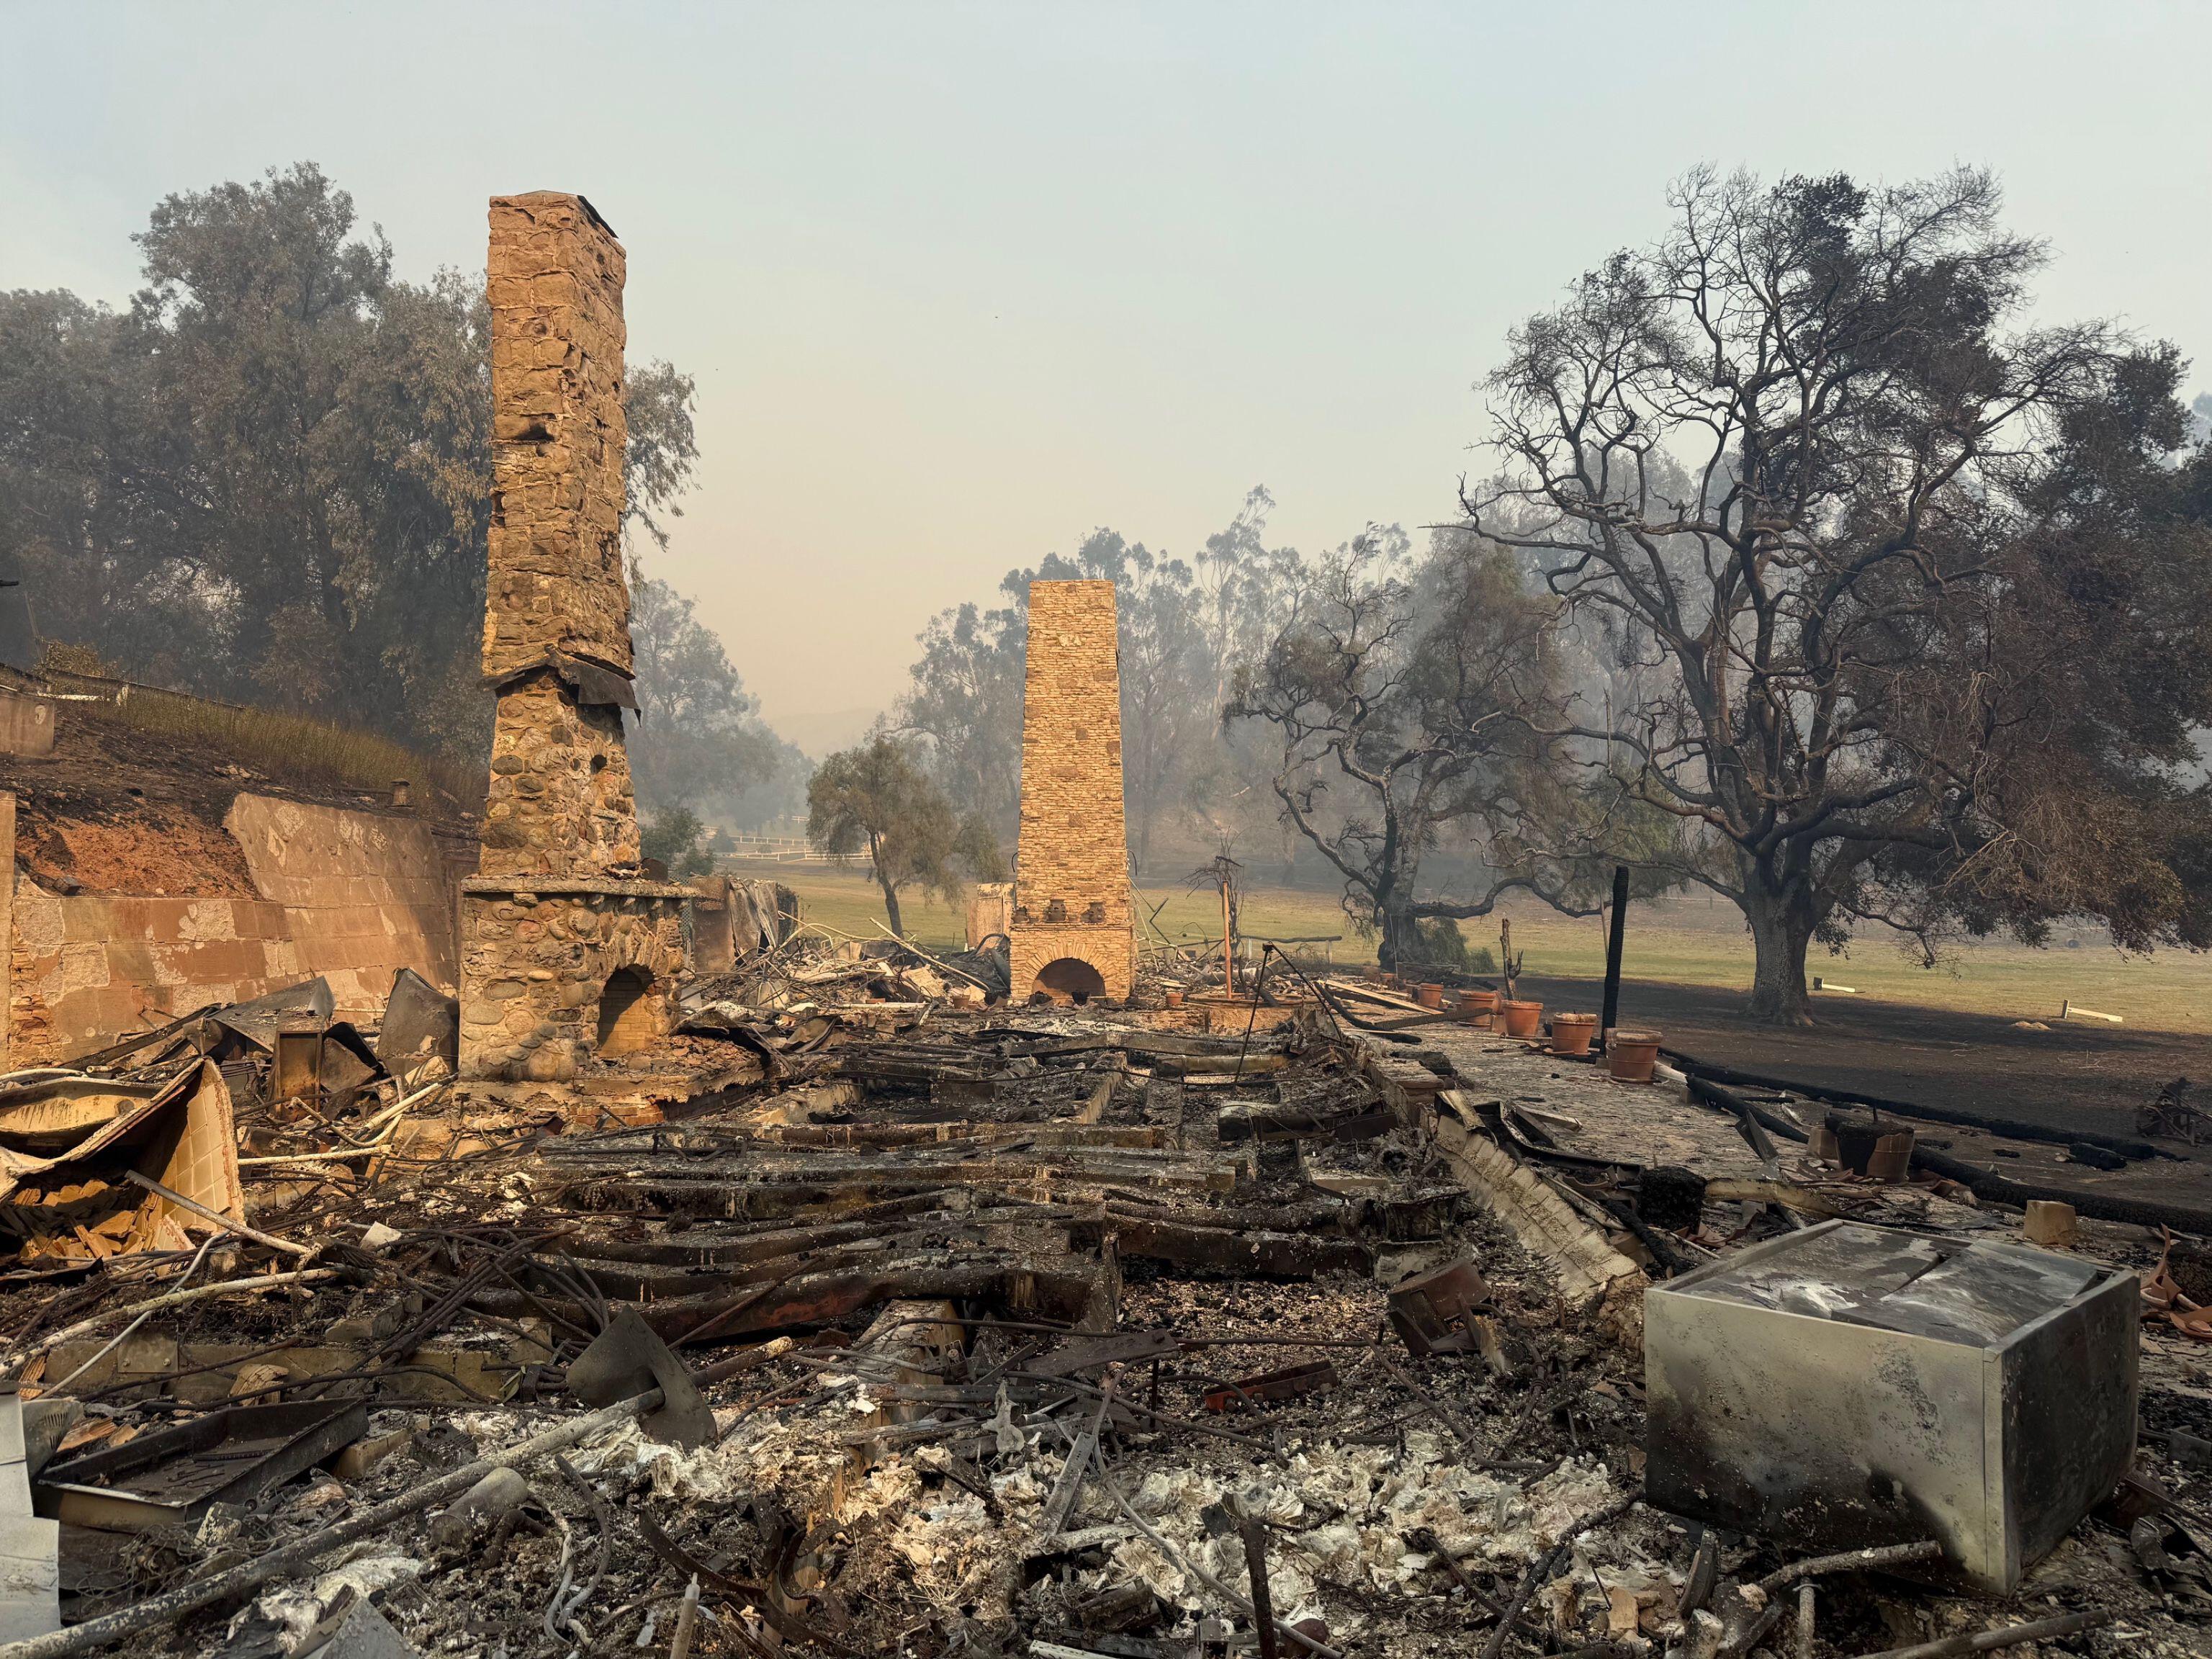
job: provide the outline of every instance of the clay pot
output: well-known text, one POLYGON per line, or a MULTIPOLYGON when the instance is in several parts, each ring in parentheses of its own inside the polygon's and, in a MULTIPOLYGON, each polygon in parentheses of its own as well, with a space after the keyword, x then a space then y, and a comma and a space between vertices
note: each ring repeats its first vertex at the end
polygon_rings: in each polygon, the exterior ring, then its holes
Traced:
POLYGON ((1832 1125, 1838 1147, 1839 1159, 1844 1168, 1887 1184, 1899 1184, 1908 1178, 1917 1133, 1911 1128, 1899 1129, 1877 1122, 1839 1121, 1832 1125))
POLYGON ((1485 990, 1462 990, 1458 995, 1457 1010, 1462 1019, 1479 1029, 1489 1030, 1500 1000, 1498 993, 1485 990))
POLYGON ((1441 983, 1425 982, 1419 985, 1415 991, 1415 1000, 1425 1008, 1442 1010, 1444 987, 1441 983))
POLYGON ((1506 1000, 1502 1004, 1506 1036, 1520 1038, 1535 1037, 1540 1034, 1543 1004, 1540 1001, 1506 1000))
POLYGON ((1184 1006, 1185 994, 1179 990, 1170 990, 1164 993, 1164 1003, 1165 1007, 1170 1009, 1179 1009, 1184 1006))
POLYGON ((1647 1084, 1651 1083, 1662 1040, 1660 1032, 1615 1030, 1608 1046, 1608 1071, 1613 1079, 1629 1083, 1647 1084))
POLYGON ((1589 1054, 1596 1032, 1597 1018, 1596 1015, 1582 1012, 1562 1012, 1553 1016, 1551 1029, 1552 1036, 1551 1052, 1562 1056, 1583 1056, 1589 1054))

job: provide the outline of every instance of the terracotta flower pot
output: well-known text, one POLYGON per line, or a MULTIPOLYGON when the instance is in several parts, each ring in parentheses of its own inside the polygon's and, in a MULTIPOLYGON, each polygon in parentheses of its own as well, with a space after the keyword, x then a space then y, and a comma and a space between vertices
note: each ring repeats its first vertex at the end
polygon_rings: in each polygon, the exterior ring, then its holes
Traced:
POLYGON ((1171 1009, 1178 1009, 1183 1006, 1186 994, 1179 990, 1170 990, 1164 993, 1164 1000, 1165 1007, 1171 1009))
POLYGON ((1458 997, 1457 1009, 1462 1019, 1474 1025, 1479 1029, 1489 1029, 1492 1016, 1496 1013, 1500 998, 1497 992, 1476 989, 1460 991, 1458 997))
POLYGON ((1520 1038, 1534 1037, 1540 1034, 1543 1004, 1540 1001, 1508 1000, 1502 1004, 1505 1033, 1510 1036, 1520 1038))
POLYGON ((1614 1080, 1646 1085, 1652 1080, 1662 1036, 1660 1032, 1615 1030, 1608 1047, 1609 1074, 1614 1080))
POLYGON ((1418 986, 1415 992, 1415 1000, 1422 1007, 1442 1010, 1444 988, 1441 983, 1424 982, 1418 986))
POLYGON ((1563 1012, 1553 1016, 1551 1052, 1562 1056, 1583 1056, 1589 1054, 1596 1032, 1597 1016, 1584 1012, 1563 1012))

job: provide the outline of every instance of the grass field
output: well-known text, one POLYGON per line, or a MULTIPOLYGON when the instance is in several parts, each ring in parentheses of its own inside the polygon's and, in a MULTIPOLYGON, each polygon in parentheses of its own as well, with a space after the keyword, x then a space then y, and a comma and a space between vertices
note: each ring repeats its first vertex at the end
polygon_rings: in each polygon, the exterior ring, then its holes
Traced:
MULTIPOLYGON (((2114 952, 2099 929, 2058 929, 2053 946, 2041 951, 1997 941, 1960 945, 1933 969, 1923 969, 1884 937, 1861 939, 1840 958, 1815 947, 1808 971, 1852 987, 1863 997, 1949 1010, 2052 1021, 2064 1001, 2124 1016, 2129 1026, 2212 1036, 2212 957, 2169 951, 2133 958, 2114 952)), ((1635 908, 1631 913, 1623 970, 1631 978, 1735 988, 1748 987, 1752 961, 1751 945, 1733 908, 1699 897, 1635 908)), ((1258 887, 1245 897, 1243 927, 1255 937, 1342 936, 1328 948, 1340 963, 1372 962, 1373 945, 1352 932, 1331 894, 1258 887)), ((809 919, 861 937, 874 937, 884 913, 876 888, 862 871, 794 864, 746 866, 737 872, 784 880, 801 894, 809 919)), ((1602 972, 1604 942, 1597 921, 1565 918, 1538 904, 1510 908, 1515 944, 1531 975, 1595 977, 1602 972)), ((1213 893, 1155 889, 1142 894, 1170 937, 1193 943, 1219 937, 1218 901, 1213 893)), ((934 900, 901 896, 912 936, 927 949, 961 945, 960 914, 934 900)), ((1498 918, 1462 924, 1469 943, 1498 948, 1498 918)))

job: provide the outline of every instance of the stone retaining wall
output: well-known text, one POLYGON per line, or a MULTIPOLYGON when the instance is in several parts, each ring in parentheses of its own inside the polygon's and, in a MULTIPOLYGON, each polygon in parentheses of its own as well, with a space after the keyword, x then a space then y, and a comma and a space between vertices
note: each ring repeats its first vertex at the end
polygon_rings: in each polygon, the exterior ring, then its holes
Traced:
POLYGON ((407 966, 449 991, 455 980, 452 884, 434 835, 422 820, 241 794, 224 823, 242 850, 258 897, 58 894, 18 873, 15 884, 9 1064, 18 1066, 67 1059, 206 1004, 246 1000, 318 973, 328 978, 341 1017, 369 1018, 380 1012, 395 971, 407 966))

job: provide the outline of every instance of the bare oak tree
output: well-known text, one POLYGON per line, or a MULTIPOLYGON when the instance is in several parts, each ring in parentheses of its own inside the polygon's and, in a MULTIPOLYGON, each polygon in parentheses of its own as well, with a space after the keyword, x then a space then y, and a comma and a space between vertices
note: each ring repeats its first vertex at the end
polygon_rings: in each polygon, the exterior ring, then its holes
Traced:
POLYGON ((2186 878, 2204 804, 2174 780, 2206 690, 2159 645, 2160 674, 2124 682, 2108 661, 2202 612, 2208 561, 2137 535, 2139 516, 2095 481, 2067 488, 2068 470, 2142 483, 2181 436, 2172 353, 2139 350, 2104 325, 2029 327, 2019 320, 2042 250, 2001 228, 1995 180, 1967 170, 1874 191, 1841 178, 1760 182, 1698 172, 1675 188, 1672 232, 1650 251, 1620 253, 1512 335, 1510 358, 1489 378, 1504 470, 1491 484, 1461 490, 1468 526, 1524 553, 1582 624, 1599 623, 1640 694, 1601 708, 1586 698, 1559 730, 1627 798, 1683 821, 1676 870, 1739 904, 1756 945, 1753 1013, 1785 1023, 1809 1018, 1803 965, 1812 939, 1839 943, 1855 920, 1889 921, 1927 942, 1948 926, 2009 926, 2031 939, 2054 911, 2103 915, 2124 944, 2203 943, 2206 917, 2186 878), (2112 835, 2081 836, 2066 789, 2093 798, 2112 835), (2155 579, 2112 551, 2158 543, 2155 579), (2104 575, 2093 599, 2069 574, 2094 566, 2104 575))
POLYGON ((1488 914, 1507 892, 1528 890, 1574 915, 1595 913, 1575 891, 1588 872, 1543 854, 1536 826, 1560 817, 1552 741, 1539 728, 1558 716, 1547 631, 1556 605, 1525 590, 1509 557, 1461 535, 1443 535, 1425 560, 1413 561, 1401 531, 1375 529, 1313 563, 1265 654, 1240 671, 1225 719, 1268 723, 1280 743, 1273 787, 1285 817, 1343 878, 1346 912, 1380 933, 1379 959, 1387 969, 1419 959, 1419 922, 1488 914), (1480 896, 1460 900, 1422 890, 1423 860, 1448 836, 1468 845, 1496 873, 1480 896))

